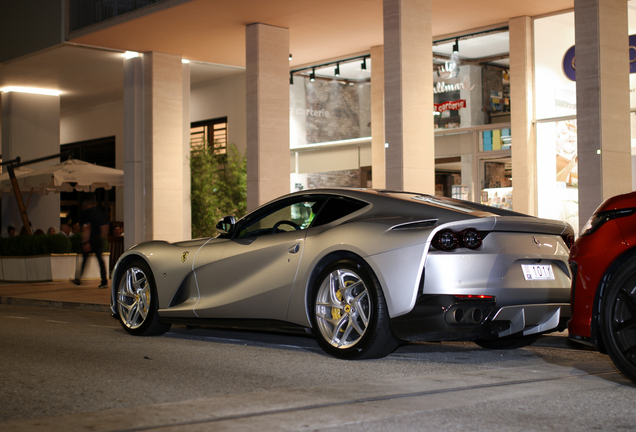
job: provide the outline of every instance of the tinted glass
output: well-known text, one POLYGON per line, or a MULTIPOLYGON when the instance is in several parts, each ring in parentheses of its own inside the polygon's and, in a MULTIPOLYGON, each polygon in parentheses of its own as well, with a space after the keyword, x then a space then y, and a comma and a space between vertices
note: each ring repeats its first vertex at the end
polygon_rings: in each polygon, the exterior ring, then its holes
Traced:
POLYGON ((367 203, 341 197, 332 197, 319 209, 314 221, 313 226, 318 226, 327 224, 350 214, 368 205, 367 203))

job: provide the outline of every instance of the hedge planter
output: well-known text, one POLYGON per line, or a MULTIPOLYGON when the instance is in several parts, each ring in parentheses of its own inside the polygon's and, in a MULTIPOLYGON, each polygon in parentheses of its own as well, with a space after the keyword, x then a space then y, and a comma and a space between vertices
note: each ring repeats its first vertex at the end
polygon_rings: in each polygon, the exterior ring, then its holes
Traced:
MULTIPOLYGON (((45 255, 40 255, 21 257, 0 257, 0 280, 6 282, 34 282, 61 281, 72 280, 79 276, 79 271, 81 270, 82 258, 82 254, 49 254, 45 255)), ((91 254, 82 279, 91 279, 100 280, 100 272, 98 262, 94 255, 91 254)), ((109 253, 104 253, 103 256, 107 272, 109 267, 109 253)))

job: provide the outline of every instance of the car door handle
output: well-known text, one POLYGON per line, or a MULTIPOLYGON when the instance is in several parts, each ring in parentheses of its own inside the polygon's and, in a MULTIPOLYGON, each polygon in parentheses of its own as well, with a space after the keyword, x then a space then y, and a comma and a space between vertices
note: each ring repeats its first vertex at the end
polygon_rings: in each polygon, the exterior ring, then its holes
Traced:
POLYGON ((297 243, 288 250, 289 253, 294 254, 298 252, 300 248, 300 244, 298 243, 297 243))

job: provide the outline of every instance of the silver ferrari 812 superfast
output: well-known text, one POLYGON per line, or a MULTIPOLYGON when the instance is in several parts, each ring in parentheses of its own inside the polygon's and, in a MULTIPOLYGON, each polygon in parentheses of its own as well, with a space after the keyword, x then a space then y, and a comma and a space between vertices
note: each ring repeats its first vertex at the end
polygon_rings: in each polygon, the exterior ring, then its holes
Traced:
POLYGON ((128 333, 135 335, 157 335, 166 332, 172 324, 234 328, 312 332, 325 352, 342 359, 378 358, 390 354, 402 341, 473 341, 485 348, 512 348, 530 344, 541 334, 564 329, 570 314, 571 277, 567 263, 573 230, 567 223, 533 217, 476 203, 415 193, 380 190, 318 189, 289 194, 264 205, 237 221, 230 215, 218 222, 218 237, 177 242, 151 241, 134 246, 120 257, 113 274, 111 309, 128 333))

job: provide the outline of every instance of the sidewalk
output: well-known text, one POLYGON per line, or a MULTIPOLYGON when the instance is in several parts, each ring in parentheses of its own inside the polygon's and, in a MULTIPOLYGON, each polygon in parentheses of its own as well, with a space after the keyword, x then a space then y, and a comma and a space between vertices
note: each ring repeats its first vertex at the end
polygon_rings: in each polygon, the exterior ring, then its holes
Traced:
POLYGON ((110 289, 98 289, 99 280, 86 280, 79 287, 70 281, 56 282, 22 283, 0 283, 0 304, 14 304, 58 308, 110 312, 110 289))

